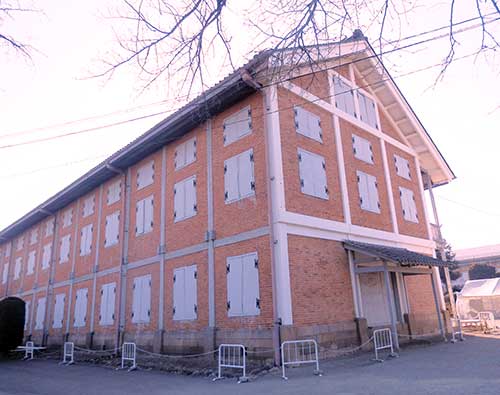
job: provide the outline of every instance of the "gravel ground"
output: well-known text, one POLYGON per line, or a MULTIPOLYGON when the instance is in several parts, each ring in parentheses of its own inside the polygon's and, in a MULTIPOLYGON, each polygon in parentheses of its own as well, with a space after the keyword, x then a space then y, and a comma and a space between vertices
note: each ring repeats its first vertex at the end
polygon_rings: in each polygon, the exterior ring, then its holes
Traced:
POLYGON ((0 394, 36 394, 59 395, 102 394, 111 395, 146 394, 150 395, 163 394, 283 394, 454 394, 479 394, 484 395, 500 393, 500 336, 467 336, 466 341, 455 344, 445 343, 408 346, 401 351, 399 358, 389 359, 382 363, 372 362, 372 354, 365 354, 321 362, 323 377, 313 376, 311 366, 287 369, 288 381, 281 380, 280 370, 261 376, 248 383, 238 384, 234 378, 214 382, 208 377, 194 377, 156 371, 142 370, 132 372, 116 371, 110 367, 86 364, 78 364, 66 367, 58 365, 57 361, 40 359, 30 361, 8 360, 0 361, 0 394))

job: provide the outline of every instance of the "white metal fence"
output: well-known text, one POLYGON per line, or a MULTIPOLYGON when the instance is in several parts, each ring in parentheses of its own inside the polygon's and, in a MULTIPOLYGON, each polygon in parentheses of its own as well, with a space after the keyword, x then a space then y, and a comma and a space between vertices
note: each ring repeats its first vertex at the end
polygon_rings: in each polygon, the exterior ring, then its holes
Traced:
POLYGON ((220 344, 218 351, 218 375, 217 379, 222 379, 222 368, 226 368, 241 369, 243 373, 241 377, 239 378, 239 382, 243 382, 247 381, 246 372, 246 354, 245 347, 240 344, 220 344))
POLYGON ((319 369, 318 346, 316 341, 312 339, 308 339, 306 340, 286 341, 282 343, 281 348, 282 370, 282 376, 284 380, 288 379, 285 373, 285 368, 290 365, 311 364, 315 363, 316 367, 314 373, 317 375, 322 375, 319 369))
POLYGON ((495 329, 495 319, 493 313, 488 311, 483 311, 478 313, 478 317, 480 321, 481 326, 484 332, 484 333, 488 333, 493 330, 495 329))
POLYGON ((63 348, 63 359, 62 364, 67 364, 69 365, 74 363, 74 343, 72 342, 65 342, 63 348))
POLYGON ((462 325, 460 317, 455 317, 457 318, 450 318, 451 324, 452 339, 451 342, 455 344, 458 340, 463 341, 464 339, 462 331, 462 325))
POLYGON ((122 344, 121 361, 121 368, 124 369, 125 367, 126 362, 131 362, 132 365, 130 366, 129 371, 135 370, 137 368, 136 361, 136 343, 126 342, 122 344))
POLYGON ((394 352, 393 342, 392 335, 390 328, 385 328, 381 329, 373 330, 373 337, 375 356, 375 360, 382 362, 384 360, 379 358, 379 351, 383 350, 390 349, 390 356, 397 356, 394 352))
POLYGON ((34 357, 34 342, 30 341, 27 341, 25 347, 25 354, 24 359, 27 360, 32 360, 34 357))

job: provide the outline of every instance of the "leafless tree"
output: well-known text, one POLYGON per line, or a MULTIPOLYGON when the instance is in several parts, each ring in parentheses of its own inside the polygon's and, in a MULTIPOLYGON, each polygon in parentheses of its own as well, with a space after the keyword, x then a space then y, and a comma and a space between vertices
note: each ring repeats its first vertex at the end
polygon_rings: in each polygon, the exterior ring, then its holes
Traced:
MULTIPOLYGON (((205 76, 214 66, 218 71, 224 65, 234 69, 235 53, 248 56, 265 48, 273 50, 274 54, 293 53, 293 62, 313 64, 321 55, 320 48, 324 44, 347 39, 355 28, 362 27, 376 33, 374 44, 381 57, 386 49, 398 47, 401 37, 387 37, 387 30, 393 36, 402 19, 406 18, 416 5, 412 0, 278 0, 259 0, 244 2, 236 0, 123 0, 124 7, 115 16, 130 29, 116 33, 121 50, 111 59, 107 59, 105 69, 98 75, 111 77, 116 70, 128 64, 135 63, 146 88, 159 79, 181 79, 181 88, 190 92, 195 87, 203 91, 206 87, 205 76), (234 42, 238 35, 229 36, 227 27, 236 16, 243 21, 239 34, 248 36, 255 47, 243 54, 234 42)), ((461 29, 466 27, 465 23, 477 22, 482 30, 482 40, 478 47, 479 52, 490 47, 500 47, 494 34, 490 27, 490 23, 500 18, 499 0, 466 0, 475 5, 476 13, 467 21, 457 21, 454 14, 456 7, 454 0, 450 4, 450 18, 443 23, 448 26, 449 50, 443 61, 442 73, 455 58, 455 51, 461 29)))
POLYGON ((4 26, 8 20, 14 21, 23 14, 30 13, 37 13, 41 11, 34 8, 30 5, 26 5, 20 1, 12 0, 0 0, 0 45, 8 49, 6 50, 13 50, 30 59, 31 59, 31 55, 32 47, 28 44, 11 35, 8 31, 4 31, 4 26))

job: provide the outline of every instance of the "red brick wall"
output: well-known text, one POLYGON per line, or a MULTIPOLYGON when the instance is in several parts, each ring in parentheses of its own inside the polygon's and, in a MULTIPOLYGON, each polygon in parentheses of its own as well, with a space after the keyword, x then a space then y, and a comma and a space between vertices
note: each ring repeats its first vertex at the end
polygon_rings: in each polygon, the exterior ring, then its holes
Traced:
POLYGON ((73 217, 76 221, 76 216, 78 216, 78 227, 76 241, 75 267, 74 265, 75 278, 77 277, 92 273, 95 262, 95 256, 98 244, 97 241, 98 228, 97 224, 99 201, 99 188, 97 188, 80 198, 80 206, 78 212, 73 212, 73 217), (92 237, 91 250, 90 254, 82 256, 80 250, 82 234, 82 229, 86 226, 92 224, 92 237), (86 217, 83 216, 84 205, 85 199, 94 197, 94 209, 92 214, 86 217))
POLYGON ((54 246, 53 240, 56 236, 55 231, 55 223, 53 223, 52 228, 52 234, 46 236, 46 225, 47 221, 55 221, 55 217, 49 217, 42 222, 41 231, 39 235, 40 243, 39 248, 37 254, 36 265, 35 270, 37 281, 38 286, 46 286, 48 283, 51 270, 54 264, 56 269, 59 264, 58 259, 59 255, 58 247, 61 245, 56 243, 54 246), (51 244, 52 251, 52 255, 56 259, 50 261, 49 267, 43 270, 42 268, 43 247, 48 244, 51 244), (54 249, 55 248, 56 252, 54 255, 54 249))
POLYGON ((354 319, 354 307, 347 255, 340 242, 294 235, 288 235, 288 244, 290 275, 292 298, 293 321, 295 326, 307 325, 330 324, 354 319))
POLYGON ((98 277, 96 283, 95 307, 94 314, 94 332, 97 334, 116 334, 119 323, 120 290, 120 273, 113 273, 102 277, 98 277), (114 281, 116 284, 116 290, 114 312, 115 317, 113 325, 105 325, 103 326, 99 324, 100 320, 100 315, 101 297, 101 289, 104 284, 113 283, 114 281))
MULTIPOLYGON (((54 282, 59 282, 67 280, 70 278, 70 274, 72 270, 72 266, 73 250, 75 246, 75 229, 78 216, 77 201, 76 201, 59 211, 58 220, 58 228, 55 245, 53 247, 56 253, 52 255, 55 257, 54 263, 55 267, 54 278, 54 282), (60 263, 61 242, 62 238, 69 234, 70 236, 70 245, 69 260, 66 262, 60 263), (63 227, 63 220, 64 214, 68 208, 71 208, 73 213, 71 226, 63 227)), ((79 245, 76 245, 77 249, 77 255, 79 252, 79 245)), ((48 277, 50 271, 46 270, 46 276, 48 277)), ((78 241, 79 237, 77 237, 78 241)))
MULTIPOLYGON (((330 102, 330 91, 328 77, 327 72, 321 72, 319 73, 311 74, 300 77, 294 78, 289 81, 294 84, 311 93, 317 97, 325 101, 330 102)), ((304 102, 304 98, 300 101, 304 102)))
POLYGON ((303 99, 283 89, 279 89, 279 105, 286 110, 279 113, 280 119, 281 138, 283 161, 283 167, 286 205, 287 211, 338 221, 343 221, 342 199, 340 190, 338 164, 334 136, 333 120, 332 115, 313 104, 303 104, 303 99), (307 195, 301 192, 299 172, 298 148, 323 156, 326 164, 327 183, 329 191, 329 199, 326 200, 307 195), (323 139, 322 143, 304 136, 296 132, 294 114, 294 105, 298 105, 320 116, 321 120, 323 139))
POLYGON ((410 323, 410 327, 413 333, 430 333, 435 332, 438 328, 438 319, 432 290, 431 275, 413 275, 411 276, 404 276, 408 296, 410 315, 409 313, 410 323))
POLYGON ((392 224, 384 170, 382 159, 380 140, 371 134, 364 131, 350 123, 341 119, 340 126, 344 157, 352 223, 356 225, 387 231, 392 231, 392 224), (356 172, 359 170, 376 177, 378 185, 378 192, 380 204, 380 213, 375 213, 361 209, 359 195, 356 172), (352 142, 352 135, 354 134, 371 142, 373 153, 374 164, 369 164, 354 157, 352 142))
POLYGON ((421 193, 418 183, 418 177, 414 158, 405 152, 395 147, 390 144, 386 144, 387 157, 392 185, 394 200, 399 232, 402 234, 426 239, 429 238, 421 193), (418 218, 418 223, 409 222, 404 219, 401 200, 399 192, 399 187, 403 187, 412 190, 415 200, 418 218), (411 181, 397 175, 394 160, 395 154, 409 161, 410 170, 410 175, 411 181))
POLYGON ((379 111, 380 123, 381 131, 385 134, 406 145, 406 144, 403 139, 386 116, 382 111, 379 111))

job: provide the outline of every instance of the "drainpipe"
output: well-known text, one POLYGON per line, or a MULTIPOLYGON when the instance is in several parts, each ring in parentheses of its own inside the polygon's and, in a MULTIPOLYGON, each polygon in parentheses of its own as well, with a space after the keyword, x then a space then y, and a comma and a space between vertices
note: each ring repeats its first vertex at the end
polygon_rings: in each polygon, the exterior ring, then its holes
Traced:
POLYGON ((161 185, 160 218, 160 240, 159 253, 160 257, 159 276, 159 297, 158 328, 158 335, 157 352, 161 352, 163 348, 164 322, 164 311, 165 289, 165 264, 166 242, 166 189, 167 167, 166 145, 162 149, 161 176, 161 185))

